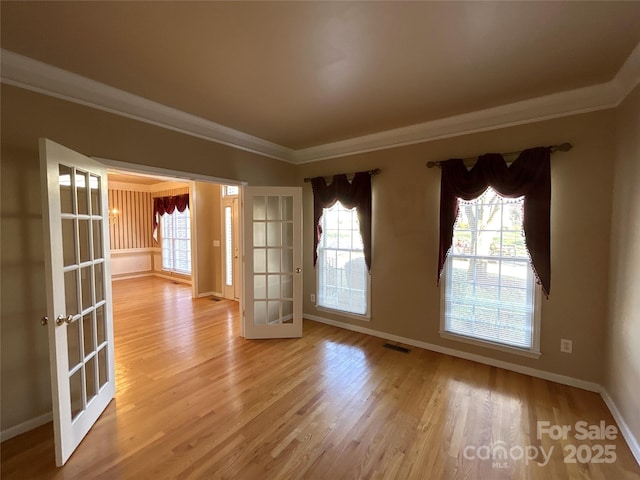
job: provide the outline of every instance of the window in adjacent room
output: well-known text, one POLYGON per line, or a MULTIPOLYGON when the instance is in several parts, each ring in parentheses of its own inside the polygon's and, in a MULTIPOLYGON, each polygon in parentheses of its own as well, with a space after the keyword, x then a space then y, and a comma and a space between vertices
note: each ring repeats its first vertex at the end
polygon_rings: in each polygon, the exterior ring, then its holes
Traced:
POLYGON ((322 236, 318 248, 318 306, 347 313, 368 317, 369 313, 369 275, 364 256, 363 243, 356 209, 347 210, 340 202, 336 202, 331 208, 324 208, 320 223, 322 230, 322 236))
POLYGON ((183 212, 179 212, 176 208, 172 214, 165 213, 161 216, 162 254, 162 265, 164 270, 185 274, 191 274, 191 253, 190 230, 190 215, 188 206, 183 212))
POLYGON ((464 340, 535 356, 539 355, 539 320, 540 288, 536 284, 529 258, 522 229, 524 197, 513 199, 503 198, 489 187, 486 192, 476 199, 468 202, 459 200, 459 211, 453 234, 453 244, 447 259, 444 272, 442 335, 464 340))

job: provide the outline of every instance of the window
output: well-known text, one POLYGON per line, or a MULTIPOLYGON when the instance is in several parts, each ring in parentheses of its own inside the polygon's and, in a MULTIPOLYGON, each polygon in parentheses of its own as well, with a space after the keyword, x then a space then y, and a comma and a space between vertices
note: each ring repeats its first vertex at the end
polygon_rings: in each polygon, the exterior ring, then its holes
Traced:
POLYGON ((223 197, 230 196, 235 196, 239 195, 239 189, 238 185, 234 186, 227 185, 222 188, 223 197))
POLYGON ((232 207, 227 205, 224 209, 225 235, 225 285, 229 286, 233 286, 233 252, 232 207))
POLYGON ((448 256, 444 273, 443 304, 443 336, 454 335, 458 339, 486 342, 498 348, 516 349, 534 356, 539 355, 539 307, 540 291, 536 284, 525 244, 522 228, 524 197, 513 199, 503 198, 489 187, 485 193, 474 201, 466 202, 459 200, 459 212, 454 229, 453 244, 448 256))
POLYGON ((161 216, 162 252, 162 263, 163 269, 185 274, 191 274, 190 229, 190 218, 188 206, 181 214, 176 208, 172 214, 166 213, 161 216))
POLYGON ((333 207, 323 209, 323 213, 320 223, 322 230, 322 236, 318 249, 318 306, 358 315, 369 316, 369 276, 365 261, 362 239, 356 209, 347 210, 339 201, 333 207))

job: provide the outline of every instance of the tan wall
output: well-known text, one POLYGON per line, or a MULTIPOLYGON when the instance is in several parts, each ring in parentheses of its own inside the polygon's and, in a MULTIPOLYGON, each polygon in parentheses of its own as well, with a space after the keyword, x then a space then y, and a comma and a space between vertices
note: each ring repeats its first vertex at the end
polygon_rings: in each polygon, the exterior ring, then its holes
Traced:
POLYGON ((609 252, 609 233, 613 153, 612 149, 614 112, 610 110, 387 150, 303 165, 298 172, 298 183, 304 186, 304 313, 318 316, 533 368, 595 382, 601 382, 604 357, 602 340, 606 327, 606 300, 609 252), (543 354, 538 360, 443 339, 439 336, 440 320, 440 290, 436 285, 438 239, 440 171, 424 167, 427 161, 470 156, 495 151, 506 152, 534 146, 555 144, 566 141, 573 143, 575 148, 567 153, 557 153, 552 160, 552 209, 551 214, 552 240, 552 274, 551 297, 542 304, 541 349, 543 354), (369 323, 317 310, 310 302, 310 294, 315 293, 316 273, 312 266, 312 194, 310 184, 301 182, 303 177, 381 168, 382 174, 373 178, 373 222, 372 315, 369 323), (570 355, 559 352, 560 338, 572 339, 574 353, 570 355))
POLYGON ((51 410, 51 401, 47 329, 40 326, 40 318, 46 315, 46 299, 44 293, 44 270, 42 216, 38 158, 29 151, 11 148, 3 143, 1 151, 1 204, 0 295, 1 361, 0 380, 1 386, 0 415, 2 430, 22 422, 47 413, 51 410))
POLYGON ((47 331, 40 326, 39 320, 46 312, 38 144, 38 137, 46 137, 86 155, 201 174, 247 182, 252 185, 293 185, 296 171, 292 165, 107 113, 1 84, 2 182, 1 307, 1 354, 0 379, 2 386, 0 400, 1 410, 0 427, 2 431, 49 413, 51 409, 47 331))
POLYGON ((195 216, 197 251, 197 272, 198 276, 196 296, 215 293, 220 294, 222 269, 219 245, 214 247, 214 241, 220 241, 220 186, 215 184, 195 182, 195 216))
POLYGON ((611 240, 609 314, 605 386, 635 438, 640 440, 640 411, 638 400, 640 389, 640 123, 640 87, 639 85, 617 110, 617 129, 611 240))

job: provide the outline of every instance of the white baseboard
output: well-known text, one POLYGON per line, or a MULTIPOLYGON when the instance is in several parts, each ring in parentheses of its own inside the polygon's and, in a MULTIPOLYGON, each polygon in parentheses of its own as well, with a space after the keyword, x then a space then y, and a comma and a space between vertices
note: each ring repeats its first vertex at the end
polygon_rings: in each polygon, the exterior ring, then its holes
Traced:
POLYGON ((112 275, 112 281, 124 280, 131 279, 146 277, 154 276, 154 273, 150 272, 145 273, 127 274, 126 274, 115 276, 112 275))
POLYGON ((638 464, 640 465, 640 443, 634 435, 627 424, 612 398, 604 387, 602 387, 600 393, 604 401, 618 425, 622 434, 638 464))
POLYGON ((602 388, 599 384, 563 375, 557 374, 491 358, 458 350, 379 331, 368 328, 327 319, 313 315, 304 314, 303 317, 315 321, 393 341, 436 352, 508 370, 570 386, 594 392, 601 392, 602 388))
POLYGON ((0 442, 10 439, 21 434, 29 431, 48 423, 53 421, 52 412, 50 412, 32 419, 12 427, 6 429, 0 432, 0 442))
POLYGON ((214 296, 215 294, 212 292, 204 292, 197 295, 196 298, 202 298, 210 296, 214 296))
POLYGON ((151 274, 153 275, 153 276, 173 281, 185 284, 190 285, 192 284, 191 280, 181 278, 177 276, 172 276, 163 274, 161 273, 155 272, 151 274))

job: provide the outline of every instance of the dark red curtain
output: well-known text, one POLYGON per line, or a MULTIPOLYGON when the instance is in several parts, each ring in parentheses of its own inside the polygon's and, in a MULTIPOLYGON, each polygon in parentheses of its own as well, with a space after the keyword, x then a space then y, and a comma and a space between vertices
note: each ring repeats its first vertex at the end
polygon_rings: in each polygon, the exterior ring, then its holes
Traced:
POLYGON ((467 170, 462 159, 453 159, 442 163, 440 218, 440 239, 438 267, 438 283, 441 276, 448 253, 452 245, 453 230, 458 213, 458 198, 469 201, 478 197, 490 186, 501 195, 508 198, 524 197, 524 205, 523 228, 527 247, 534 272, 546 296, 550 293, 550 210, 551 189, 550 168, 551 147, 538 147, 522 151, 509 167, 500 153, 482 155, 471 169, 467 170))
POLYGON ((189 194, 182 194, 182 195, 159 197, 154 198, 153 227, 153 235, 157 242, 157 229, 160 216, 164 215, 165 213, 172 214, 176 209, 182 214, 189 205, 189 194))
POLYGON ((339 200, 346 209, 356 208, 363 243, 365 262, 370 272, 371 266, 371 177, 369 172, 357 172, 350 183, 345 174, 334 175, 332 182, 328 185, 323 177, 311 178, 314 200, 314 246, 313 265, 317 264, 317 249, 321 238, 322 232, 320 221, 324 208, 330 208, 339 200))

